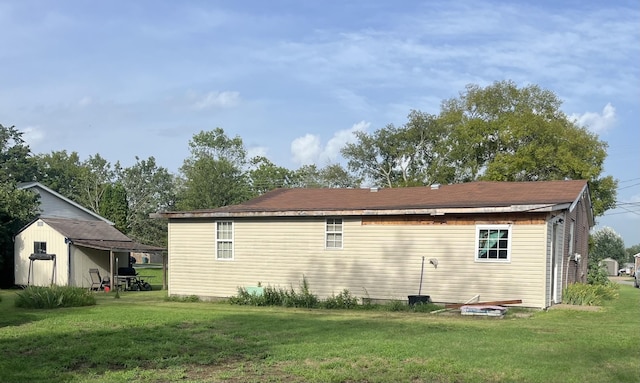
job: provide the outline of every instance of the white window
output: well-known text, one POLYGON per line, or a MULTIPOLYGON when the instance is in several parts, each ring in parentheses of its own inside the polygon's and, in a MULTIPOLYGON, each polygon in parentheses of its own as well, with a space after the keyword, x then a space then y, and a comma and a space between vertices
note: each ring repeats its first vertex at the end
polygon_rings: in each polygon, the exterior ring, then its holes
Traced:
POLYGON ((477 240, 476 245, 476 261, 502 261, 506 262, 510 260, 511 230, 511 225, 483 225, 481 226, 476 226, 476 236, 477 240))
POLYGON ((326 241, 325 241, 327 249, 342 249, 342 238, 343 234, 342 223, 342 219, 332 218, 326 219, 326 231, 325 235, 326 241))
POLYGON ((223 260, 233 260, 233 222, 229 221, 221 221, 216 223, 216 259, 223 260))

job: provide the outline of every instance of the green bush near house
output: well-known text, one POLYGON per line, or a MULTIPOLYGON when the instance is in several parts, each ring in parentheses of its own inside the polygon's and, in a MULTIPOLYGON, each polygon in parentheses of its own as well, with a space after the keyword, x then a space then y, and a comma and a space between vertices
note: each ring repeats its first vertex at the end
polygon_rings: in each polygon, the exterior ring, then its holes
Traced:
POLYGON ((587 284, 577 283, 567 286, 563 292, 563 302, 572 305, 587 305, 592 306, 601 305, 605 301, 616 299, 619 297, 619 285, 611 282, 608 282, 603 284, 587 284))
POLYGON ((59 286, 53 285, 49 287, 33 286, 28 287, 16 294, 15 307, 35 309, 49 309, 67 307, 75 307, 95 305, 96 301, 94 294, 86 289, 78 287, 59 286))
POLYGON ((300 291, 296 291, 293 287, 286 289, 279 287, 267 286, 263 288, 261 294, 257 294, 253 291, 243 287, 238 289, 238 294, 228 300, 230 304, 260 306, 279 306, 288 307, 311 308, 316 308, 320 306, 320 301, 317 296, 311 293, 307 280, 304 277, 300 287, 300 291))
POLYGON ((336 295, 335 294, 321 302, 321 307, 329 309, 352 309, 358 306, 359 300, 350 293, 348 289, 344 289, 342 292, 336 295))
POLYGON ((307 281, 304 277, 298 292, 292 287, 288 289, 270 286, 262 287, 242 287, 238 289, 238 294, 228 299, 229 303, 237 305, 260 306, 276 306, 321 309, 358 309, 397 312, 430 312, 442 309, 442 306, 430 303, 421 303, 413 305, 408 305, 406 301, 398 300, 393 300, 383 304, 374 304, 367 298, 363 299, 363 304, 359 305, 359 298, 355 297, 348 289, 345 289, 337 295, 333 294, 325 299, 320 299, 314 294, 311 291, 307 281))

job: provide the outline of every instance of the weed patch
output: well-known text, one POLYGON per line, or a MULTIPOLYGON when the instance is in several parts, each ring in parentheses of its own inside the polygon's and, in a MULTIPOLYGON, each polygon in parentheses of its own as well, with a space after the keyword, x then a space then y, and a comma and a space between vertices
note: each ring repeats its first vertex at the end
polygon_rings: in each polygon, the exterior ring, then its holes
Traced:
POLYGON ((48 309, 66 307, 75 307, 95 305, 96 301, 94 294, 86 289, 78 287, 59 286, 53 285, 49 287, 33 286, 28 287, 16 294, 15 307, 38 309, 48 309))
POLYGON ((563 301, 568 304, 575 305, 587 305, 592 306, 601 305, 604 301, 617 299, 619 295, 619 285, 611 282, 609 282, 602 284, 585 284, 577 283, 567 286, 563 292, 563 301))

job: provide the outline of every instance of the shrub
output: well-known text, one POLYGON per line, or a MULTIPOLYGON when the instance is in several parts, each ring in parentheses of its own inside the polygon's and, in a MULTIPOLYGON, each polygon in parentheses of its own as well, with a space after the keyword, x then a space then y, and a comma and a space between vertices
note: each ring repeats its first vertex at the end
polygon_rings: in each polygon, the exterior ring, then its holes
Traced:
POLYGON ((358 298, 352 296, 348 289, 344 289, 342 292, 337 295, 333 295, 322 302, 321 306, 328 309, 350 309, 355 308, 358 304, 358 298))
POLYGON ((169 296, 165 297, 166 302, 167 301, 178 302, 199 302, 202 300, 196 295, 191 295, 187 296, 169 296))
POLYGON ((607 268, 600 264, 595 262, 589 262, 588 268, 587 279, 587 283, 591 285, 605 285, 610 282, 608 277, 607 268))
POLYGON ((388 310, 393 312, 402 311, 409 311, 410 307, 406 302, 399 300, 393 300, 384 306, 388 309, 388 310))
POLYGON ((227 301, 232 304, 260 306, 280 306, 291 307, 314 308, 318 307, 320 302, 317 296, 311 293, 308 282, 304 276, 300 288, 300 292, 297 292, 292 286, 289 290, 278 287, 268 286, 264 287, 262 295, 250 293, 243 287, 238 289, 238 294, 227 301))
POLYGON ((568 286, 563 290, 563 301, 568 304, 577 305, 600 305, 605 300, 617 299, 619 295, 619 286, 611 282, 604 284, 589 284, 575 283, 568 286))
POLYGON ((74 307, 96 305, 96 300, 94 294, 86 289, 78 287, 60 286, 53 285, 49 287, 31 286, 27 287, 22 291, 18 293, 15 302, 15 306, 23 308, 44 309, 67 307, 74 307))

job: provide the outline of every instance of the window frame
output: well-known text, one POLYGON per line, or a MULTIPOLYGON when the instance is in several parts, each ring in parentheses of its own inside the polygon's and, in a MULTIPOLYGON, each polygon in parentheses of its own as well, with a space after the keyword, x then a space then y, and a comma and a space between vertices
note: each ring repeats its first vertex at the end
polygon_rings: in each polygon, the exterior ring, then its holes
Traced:
POLYGON ((47 242, 45 241, 34 241, 34 249, 33 253, 36 254, 47 254, 47 242))
MULTIPOLYGON (((483 224, 481 225, 476 225, 475 238, 475 253, 474 258, 475 262, 486 263, 511 263, 511 255, 512 235, 513 225, 509 224, 483 224), (480 258, 480 251, 481 249, 480 244, 481 240, 480 235, 482 230, 488 230, 490 235, 491 230, 499 230, 507 231, 507 235, 506 242, 507 240, 506 248, 497 246, 498 258, 480 258), (499 258, 499 254, 500 250, 506 250, 506 258, 499 258)), ((498 242, 504 238, 494 239, 498 242)), ((489 247, 486 249, 491 249, 494 247, 489 247)), ((486 239, 491 241, 491 238, 486 239)))
POLYGON ((344 243, 344 222, 343 218, 334 217, 330 217, 325 219, 324 224, 325 228, 324 243, 325 250, 339 250, 343 249, 344 243), (329 246, 330 242, 334 244, 338 242, 335 239, 329 240, 330 235, 339 235, 340 240, 339 242, 339 246, 329 246), (334 229, 335 229, 336 221, 340 221, 340 231, 334 230, 329 230, 331 224, 334 229), (331 223, 328 221, 334 221, 331 223))
POLYGON ((215 250, 215 259, 218 261, 233 261, 235 257, 234 234, 234 222, 230 220, 226 220, 222 221, 215 221, 215 243, 216 241, 215 250), (230 224, 230 238, 220 238, 218 234, 224 230, 220 230, 220 225, 224 224, 230 224), (231 256, 228 258, 220 256, 221 251, 226 251, 229 249, 221 249, 220 245, 224 243, 230 245, 230 252, 231 256))

